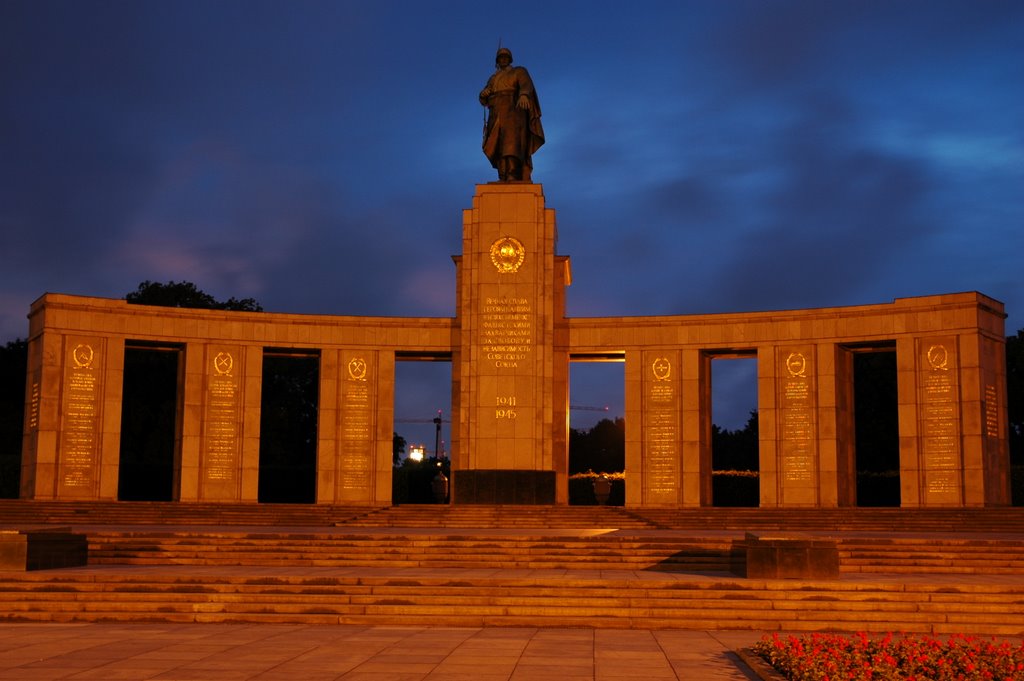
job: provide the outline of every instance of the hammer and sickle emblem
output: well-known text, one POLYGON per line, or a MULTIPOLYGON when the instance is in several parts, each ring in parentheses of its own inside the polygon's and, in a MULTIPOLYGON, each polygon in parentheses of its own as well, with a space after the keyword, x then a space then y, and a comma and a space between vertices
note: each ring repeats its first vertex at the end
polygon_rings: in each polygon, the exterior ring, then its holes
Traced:
POLYGON ((94 359, 94 351, 91 346, 84 344, 80 344, 75 347, 72 353, 72 358, 75 364, 79 368, 86 368, 90 367, 94 359))
POLYGON ((652 364, 652 370, 656 381, 665 381, 669 380, 671 373, 671 364, 667 358, 659 357, 654 360, 652 364))
POLYGON ((786 367, 791 376, 796 377, 805 377, 807 365, 806 358, 802 353, 790 353, 786 360, 786 367))
POLYGON ((949 354, 947 348, 941 344, 929 346, 927 353, 927 359, 932 369, 939 370, 948 370, 949 354))
POLYGON ((214 369, 218 375, 230 375, 233 365, 233 359, 230 353, 222 352, 216 355, 214 359, 214 369))
POLYGON ((352 380, 361 381, 366 381, 367 367, 366 361, 362 358, 353 358, 348 364, 348 374, 352 380))

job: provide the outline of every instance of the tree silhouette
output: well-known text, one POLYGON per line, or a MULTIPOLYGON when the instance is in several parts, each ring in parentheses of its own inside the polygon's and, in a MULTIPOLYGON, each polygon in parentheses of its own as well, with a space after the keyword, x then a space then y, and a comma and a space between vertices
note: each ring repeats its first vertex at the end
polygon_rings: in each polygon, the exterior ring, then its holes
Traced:
POLYGON ((151 305, 155 306, 261 312, 263 307, 253 298, 236 299, 232 297, 225 301, 218 301, 211 295, 201 290, 193 283, 185 281, 178 282, 170 281, 164 284, 147 280, 139 284, 136 290, 127 294, 124 299, 131 304, 151 305))
POLYGON ((598 473, 614 473, 623 471, 625 463, 625 422, 622 417, 614 420, 602 419, 589 430, 570 429, 569 448, 569 475, 591 471, 598 473))

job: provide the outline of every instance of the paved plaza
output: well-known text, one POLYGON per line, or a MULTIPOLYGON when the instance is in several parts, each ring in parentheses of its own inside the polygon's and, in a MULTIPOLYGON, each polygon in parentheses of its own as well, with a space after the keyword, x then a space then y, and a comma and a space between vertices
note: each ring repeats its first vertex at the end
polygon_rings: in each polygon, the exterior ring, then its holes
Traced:
POLYGON ((501 628, 468 628, 328 625, 210 624, 60 624, 0 623, 0 679, 23 681, 73 680, 253 681, 478 681, 663 680, 717 681, 757 679, 731 651, 753 644, 762 633, 749 631, 716 631, 501 628))

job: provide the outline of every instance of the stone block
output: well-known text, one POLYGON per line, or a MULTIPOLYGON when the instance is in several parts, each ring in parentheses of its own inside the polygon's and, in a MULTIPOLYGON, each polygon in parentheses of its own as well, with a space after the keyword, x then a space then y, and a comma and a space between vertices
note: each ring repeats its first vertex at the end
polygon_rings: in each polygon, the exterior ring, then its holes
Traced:
POLYGON ((834 580, 839 578, 839 560, 836 540, 823 538, 794 535, 764 535, 753 533, 746 533, 743 545, 746 554, 745 577, 756 579, 811 579, 834 580))
POLYGON ((0 530, 0 570, 22 571, 82 566, 87 564, 88 545, 85 535, 71 533, 70 528, 48 528, 40 529, 0 530))
POLYGON ((454 485, 455 503, 472 504, 550 505, 556 502, 556 475, 554 471, 514 470, 456 470, 452 472, 454 485))

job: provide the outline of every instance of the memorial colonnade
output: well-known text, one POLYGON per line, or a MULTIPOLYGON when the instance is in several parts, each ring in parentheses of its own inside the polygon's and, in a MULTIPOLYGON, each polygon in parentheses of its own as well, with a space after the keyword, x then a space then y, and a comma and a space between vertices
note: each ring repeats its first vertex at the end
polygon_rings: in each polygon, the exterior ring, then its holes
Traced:
MULTIPOLYGON (((1009 504, 1002 305, 978 293, 898 299, 888 304, 796 311, 663 317, 557 319, 573 360, 606 359, 625 361, 627 506, 665 507, 710 505, 710 361, 716 357, 757 357, 761 506, 828 507, 854 505, 855 482, 852 398, 852 357, 857 351, 896 351, 902 506, 972 506, 1009 504)), ((261 373, 263 353, 277 348, 308 352, 320 358, 316 500, 320 503, 390 504, 395 359, 448 359, 459 341, 457 319, 407 319, 210 311, 138 306, 116 300, 47 294, 32 305, 22 482, 22 498, 80 500, 117 498, 125 346, 176 347, 183 357, 175 454, 175 499, 182 501, 255 501, 258 481, 261 373)), ((458 467, 458 442, 453 442, 453 469, 458 467)), ((553 398, 568 407, 568 391, 553 398)))

